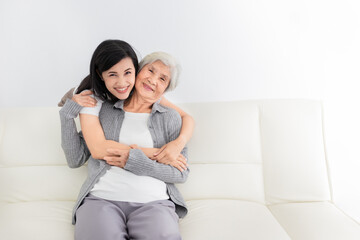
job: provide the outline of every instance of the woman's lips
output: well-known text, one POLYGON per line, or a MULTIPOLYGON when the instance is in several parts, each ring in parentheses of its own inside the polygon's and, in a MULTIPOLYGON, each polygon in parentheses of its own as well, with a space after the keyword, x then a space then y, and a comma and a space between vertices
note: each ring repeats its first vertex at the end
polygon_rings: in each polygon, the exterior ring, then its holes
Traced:
POLYGON ((126 93, 129 87, 128 85, 127 87, 119 88, 115 88, 116 92, 117 92, 121 94, 122 93, 126 93))
POLYGON ((150 86, 145 83, 143 83, 144 88, 148 91, 154 92, 152 91, 154 91, 150 86))

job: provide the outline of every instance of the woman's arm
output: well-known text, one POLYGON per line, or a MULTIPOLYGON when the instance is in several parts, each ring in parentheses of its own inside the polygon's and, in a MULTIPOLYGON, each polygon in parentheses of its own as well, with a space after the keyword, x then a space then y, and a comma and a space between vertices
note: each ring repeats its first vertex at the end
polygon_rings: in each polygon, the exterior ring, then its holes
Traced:
POLYGON ((130 148, 128 145, 122 144, 118 142, 106 139, 98 117, 98 116, 88 114, 84 114, 80 113, 80 122, 82 131, 87 145, 93 158, 98 159, 103 159, 107 154, 106 150, 109 148, 115 148, 125 150, 129 150, 130 148))
POLYGON ((82 136, 81 133, 78 133, 74 119, 76 118, 82 108, 83 107, 78 104, 70 99, 69 98, 59 112, 60 116, 61 124, 61 145, 64 152, 69 168, 76 168, 81 166, 87 161, 90 156, 90 153, 82 136))
POLYGON ((180 108, 167 100, 165 97, 162 97, 160 104, 172 108, 177 111, 180 115, 182 119, 182 125, 179 136, 178 137, 176 140, 183 144, 183 148, 185 146, 187 142, 191 139, 194 129, 195 125, 195 122, 193 118, 188 114, 180 108))
POLYGON ((163 97, 159 103, 163 105, 174 109, 180 114, 182 121, 182 125, 179 136, 174 140, 165 145, 155 154, 153 159, 158 161, 162 163, 166 163, 174 161, 179 155, 181 151, 185 146, 188 141, 190 140, 194 130, 195 122, 193 118, 188 114, 180 108, 173 104, 163 97))

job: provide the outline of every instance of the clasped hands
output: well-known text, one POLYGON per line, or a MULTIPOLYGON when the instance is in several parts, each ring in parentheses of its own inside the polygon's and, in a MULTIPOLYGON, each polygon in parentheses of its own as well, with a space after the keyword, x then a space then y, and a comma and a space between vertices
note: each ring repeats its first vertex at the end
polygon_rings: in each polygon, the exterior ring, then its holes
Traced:
MULTIPOLYGON (((184 147, 175 140, 168 143, 158 150, 152 151, 145 153, 147 157, 153 160, 163 164, 170 165, 176 168, 181 172, 186 170, 188 166, 186 158, 180 153, 183 148, 184 147)), ((108 155, 104 157, 104 160, 110 165, 119 167, 124 168, 129 156, 130 150, 116 149, 107 149, 108 155)), ((141 149, 136 145, 134 144, 129 146, 132 149, 141 149)))

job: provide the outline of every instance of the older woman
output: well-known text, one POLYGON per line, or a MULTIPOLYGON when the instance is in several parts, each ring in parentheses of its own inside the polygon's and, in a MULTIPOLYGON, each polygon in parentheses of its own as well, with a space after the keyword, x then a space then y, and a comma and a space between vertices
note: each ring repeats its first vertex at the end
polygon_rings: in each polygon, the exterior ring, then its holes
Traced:
MULTIPOLYGON (((88 167, 89 175, 83 186, 75 209, 76 215, 75 238, 81 239, 181 239, 178 226, 178 217, 184 217, 187 212, 185 202, 173 183, 181 183, 186 181, 190 169, 184 168, 180 170, 174 166, 158 162, 151 159, 139 148, 119 149, 108 150, 109 155, 104 157, 105 161, 101 161, 90 158, 88 167)), ((158 148, 178 137, 181 129, 181 117, 175 110, 160 105, 159 101, 165 90, 175 88, 177 84, 177 63, 169 54, 157 52, 146 56, 140 64, 140 71, 137 76, 135 84, 135 89, 131 97, 124 101, 120 100, 114 104, 104 101, 99 112, 99 117, 106 139, 117 141, 130 145, 134 144, 146 148, 158 148)), ((73 108, 79 107, 75 102, 68 100, 61 111, 61 114, 69 114, 73 108)), ((187 156, 187 151, 185 147, 179 156, 183 161, 187 156)), ((97 140, 89 137, 85 140, 94 146, 97 140)), ((71 158, 72 149, 64 149, 67 154, 67 158, 71 158)), ((71 140, 71 136, 64 133, 62 135, 71 140)), ((84 163, 77 163, 72 167, 76 167, 84 163)), ((90 112, 98 108, 93 108, 88 114, 98 114, 90 112)), ((102 144, 103 148, 109 147, 102 144)), ((75 150, 73 154, 79 154, 75 150)))

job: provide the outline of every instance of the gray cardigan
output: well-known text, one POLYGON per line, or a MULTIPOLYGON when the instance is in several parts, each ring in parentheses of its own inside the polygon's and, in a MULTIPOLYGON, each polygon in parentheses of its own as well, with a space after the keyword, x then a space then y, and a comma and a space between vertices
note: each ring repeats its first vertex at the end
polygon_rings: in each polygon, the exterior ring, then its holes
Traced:
MULTIPOLYGON (((75 224, 75 215, 76 211, 81 204, 83 200, 97 182, 111 166, 104 161, 95 159, 91 156, 81 132, 78 134, 74 119, 77 117, 82 107, 74 101, 68 99, 60 111, 62 147, 64 151, 69 167, 74 168, 80 167, 88 161, 88 176, 81 188, 78 198, 73 211, 73 215, 72 223, 75 224)), ((180 193, 174 184, 185 182, 189 173, 189 169, 182 172, 172 166, 159 163, 150 159, 139 149, 130 149, 129 157, 124 169, 141 176, 150 176, 158 179, 166 183, 168 194, 176 206, 176 212, 180 218, 184 217, 187 213, 186 204, 180 193)), ((148 127, 153 140, 154 147, 158 148, 171 141, 176 139, 179 135, 182 123, 180 115, 174 110, 161 105, 157 101, 153 106, 148 123, 148 127)), ((99 117, 106 139, 111 140, 118 141, 119 136, 124 116, 123 101, 121 100, 113 104, 104 101, 100 110, 99 117)), ((187 159, 187 146, 181 152, 187 159)))

